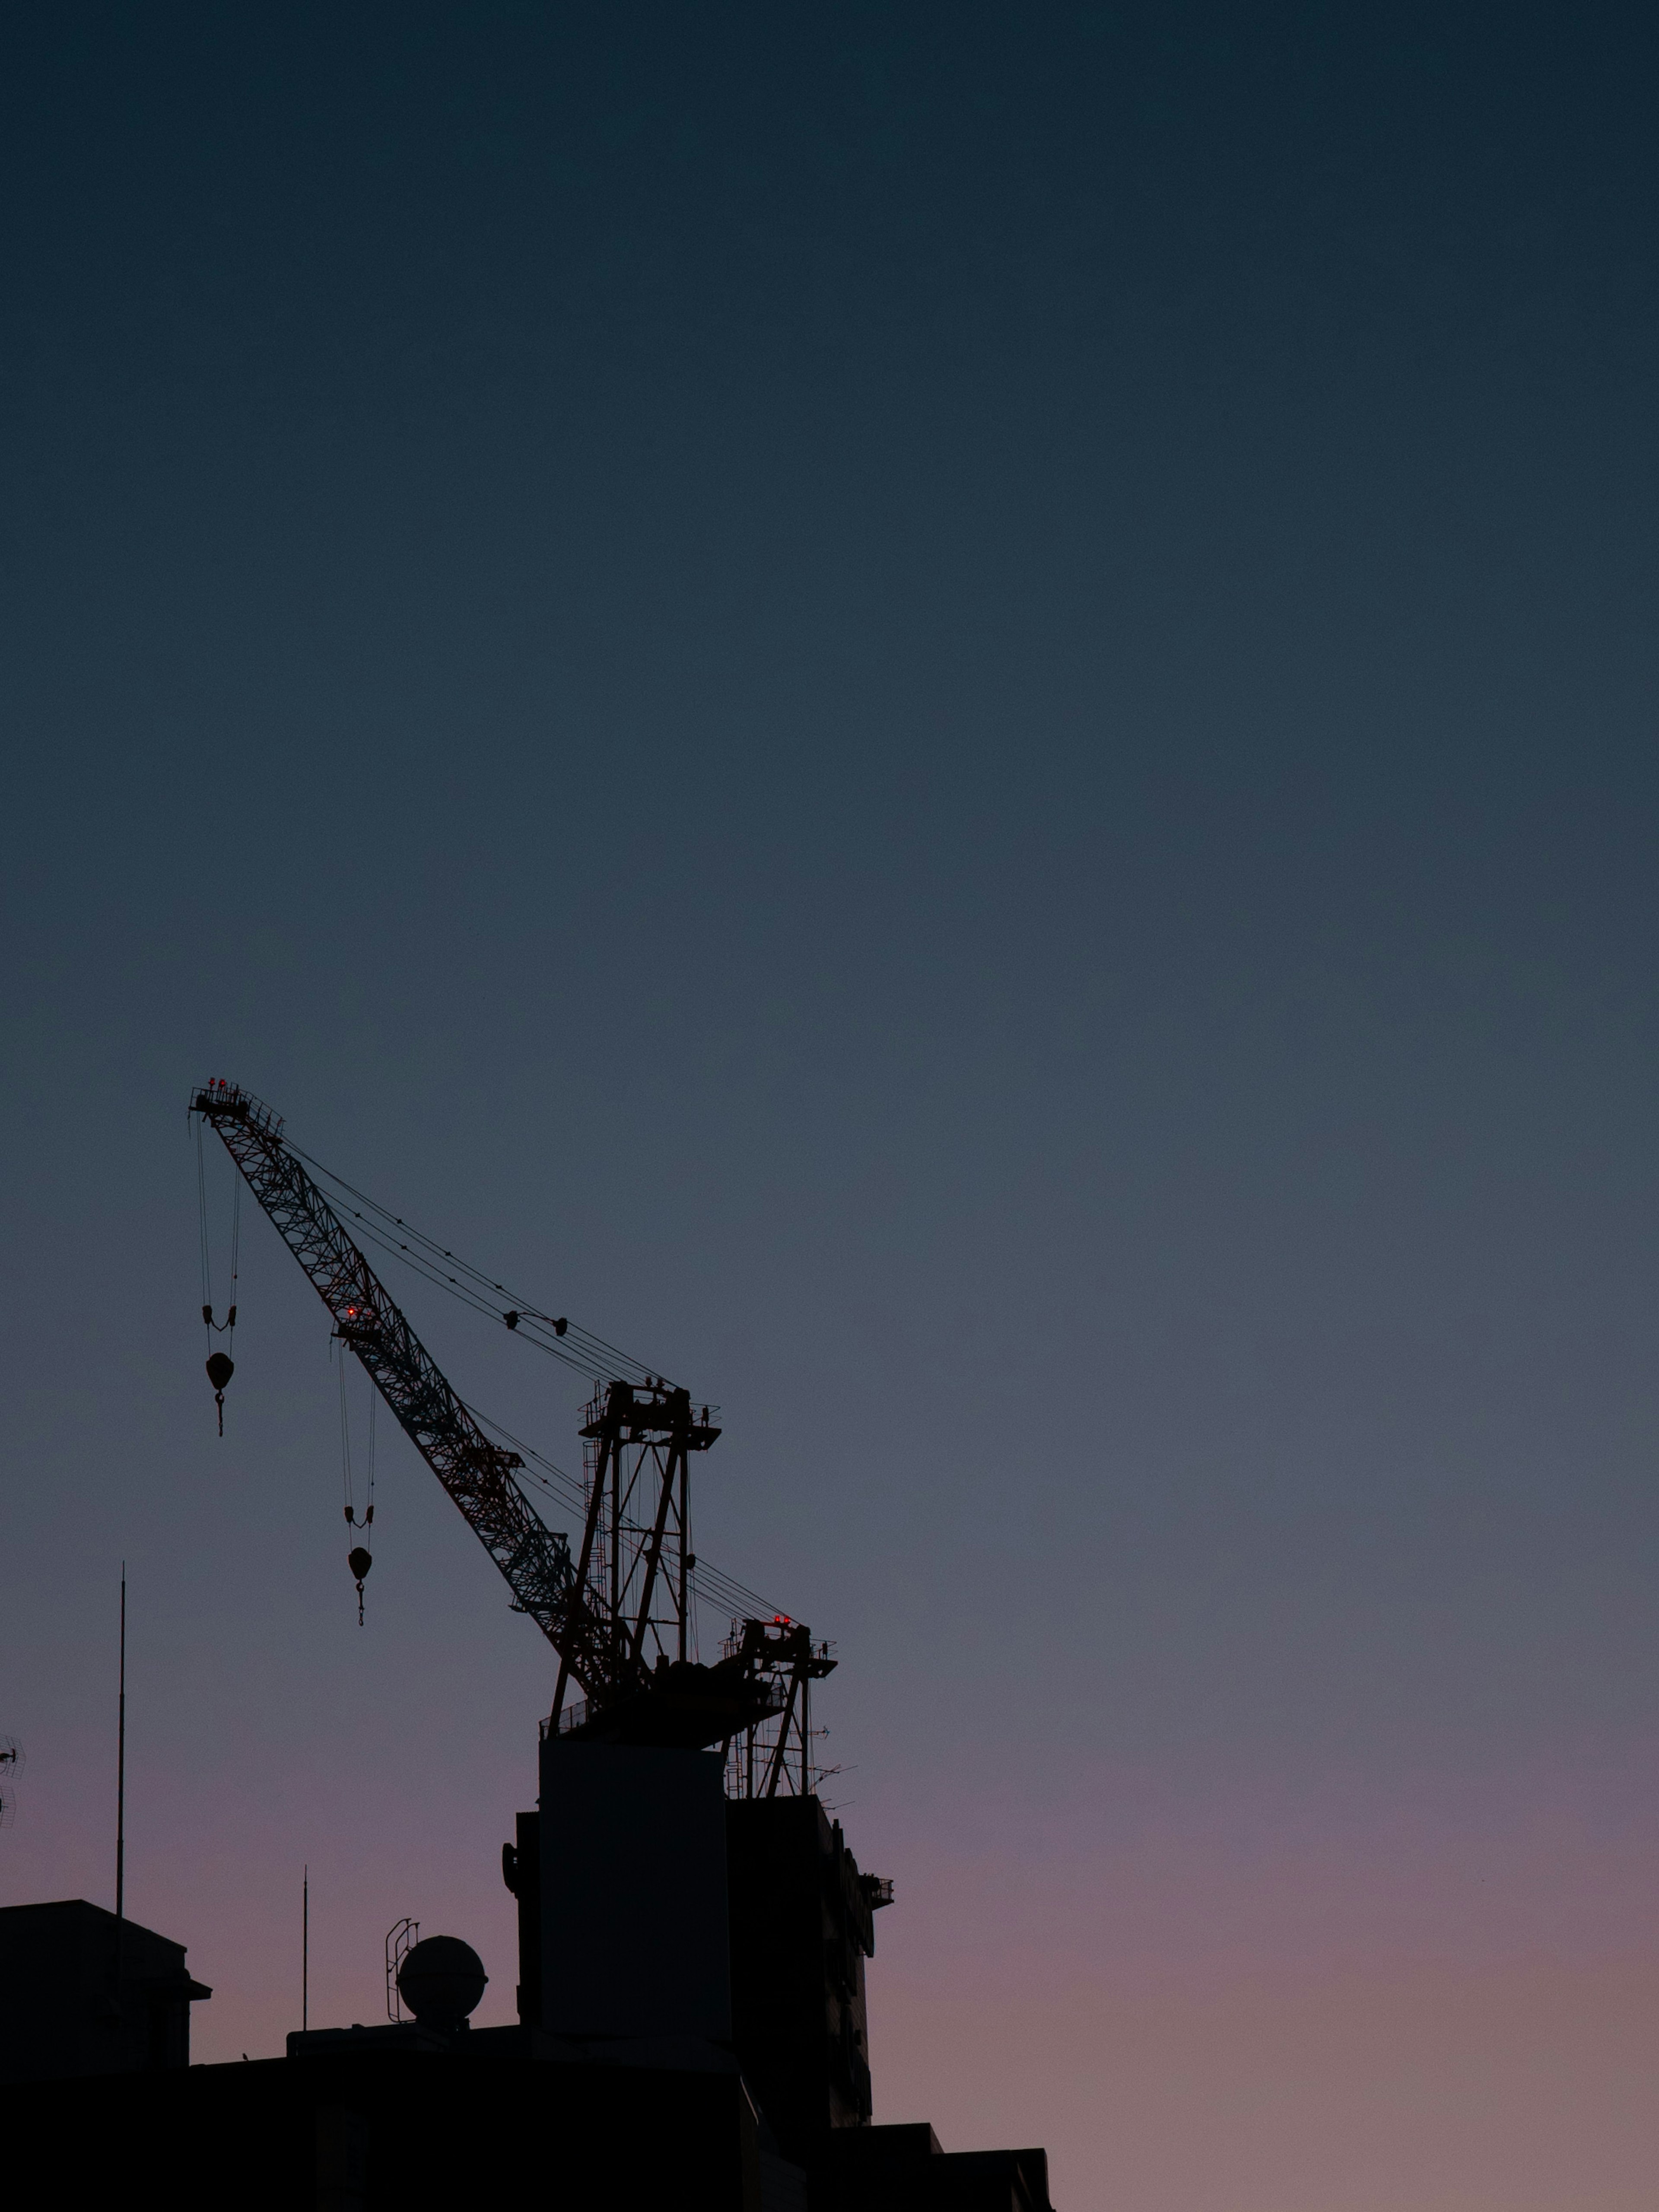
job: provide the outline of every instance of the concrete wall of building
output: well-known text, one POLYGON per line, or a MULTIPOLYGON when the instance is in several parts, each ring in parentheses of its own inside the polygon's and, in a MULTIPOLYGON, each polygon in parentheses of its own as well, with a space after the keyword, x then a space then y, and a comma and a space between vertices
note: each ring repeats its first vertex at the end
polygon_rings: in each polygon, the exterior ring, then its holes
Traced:
POLYGON ((559 2212, 654 2212, 659 2206, 710 2212, 773 2212, 763 2195, 756 2124, 738 2075, 503 2059, 375 2053, 356 2057, 305 2057, 192 2068, 178 2073, 49 2084, 31 2094, 29 2164, 38 2180, 21 2201, 73 2208, 125 2204, 155 2190, 159 2203, 258 2212, 473 2212, 473 2208, 556 2207, 559 2212))
POLYGON ((873 1942, 870 1909, 860 1890, 858 1865, 815 1796, 732 1802, 726 1807, 735 2047, 745 2075, 787 2155, 806 2160, 824 2130, 860 2127, 872 2113, 864 1960, 873 1942))
POLYGON ((76 1899, 0 1908, 0 2081, 15 2082, 91 2075, 180 2068, 189 2065, 190 2005, 211 1994, 187 1973, 185 1947, 84 1900, 76 1899))
POLYGON ((727 2045, 732 2033, 722 1761, 717 1753, 646 1749, 551 1738, 542 1744, 538 1834, 542 1940, 541 2023, 550 2033, 578 2039, 695 2039, 727 2045))

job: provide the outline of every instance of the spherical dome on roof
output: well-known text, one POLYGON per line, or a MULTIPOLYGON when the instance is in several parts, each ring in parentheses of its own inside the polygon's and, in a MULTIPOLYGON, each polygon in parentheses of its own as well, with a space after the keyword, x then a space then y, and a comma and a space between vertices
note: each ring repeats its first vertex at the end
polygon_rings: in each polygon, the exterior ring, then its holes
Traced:
POLYGON ((405 1955, 396 1978, 398 1992, 419 2023, 440 2027, 458 2026, 477 2008, 489 1980, 478 1955, 468 1943, 452 1936, 437 1936, 417 1942, 405 1955))

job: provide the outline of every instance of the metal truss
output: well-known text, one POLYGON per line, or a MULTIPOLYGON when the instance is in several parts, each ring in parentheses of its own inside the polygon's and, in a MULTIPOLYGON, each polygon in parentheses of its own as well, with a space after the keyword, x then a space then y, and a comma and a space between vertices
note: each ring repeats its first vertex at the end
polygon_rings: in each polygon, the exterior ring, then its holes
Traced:
POLYGON ((283 1140, 283 1121, 249 1093, 229 1085, 204 1087, 192 1104, 213 1126, 258 1200, 319 1293, 339 1337, 356 1356, 404 1430, 495 1562, 518 1607, 534 1621, 590 1698, 602 1699, 623 1686, 616 1673, 617 1639, 583 1595, 565 1535, 547 1529, 513 1476, 521 1457, 492 1443, 455 1394, 307 1171, 283 1140))
POLYGON ((805 1626, 780 1616, 768 1622, 753 1619, 734 1621, 723 1649, 726 1662, 741 1668, 748 1678, 766 1686, 772 1711, 735 1735, 726 1745, 726 1792, 736 1799, 811 1794, 817 1778, 810 1712, 811 1684, 833 1672, 837 1663, 826 1643, 815 1645, 805 1626))
MULTIPOLYGON (((579 1603, 590 1607, 589 1640, 604 1648, 611 1680, 635 1683, 688 1660, 689 1612, 688 1574, 695 1563, 688 1549, 688 1454, 708 1449, 720 1434, 704 1406, 696 1416, 688 1390, 653 1381, 642 1389, 612 1379, 586 1408, 583 1425, 585 1521, 576 1574, 579 1603)), ((563 1718, 565 1693, 576 1667, 562 1657, 552 1711, 556 1728, 563 1718)))

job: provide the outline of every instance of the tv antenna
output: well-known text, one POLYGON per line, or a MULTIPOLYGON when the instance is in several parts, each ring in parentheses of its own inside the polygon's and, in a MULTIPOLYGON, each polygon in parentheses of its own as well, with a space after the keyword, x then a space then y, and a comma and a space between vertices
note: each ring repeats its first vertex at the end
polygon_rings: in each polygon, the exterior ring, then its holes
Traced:
POLYGON ((26 1762, 23 1751, 14 1736, 0 1735, 0 1830, 10 1826, 15 1818, 16 1800, 12 1784, 26 1762))

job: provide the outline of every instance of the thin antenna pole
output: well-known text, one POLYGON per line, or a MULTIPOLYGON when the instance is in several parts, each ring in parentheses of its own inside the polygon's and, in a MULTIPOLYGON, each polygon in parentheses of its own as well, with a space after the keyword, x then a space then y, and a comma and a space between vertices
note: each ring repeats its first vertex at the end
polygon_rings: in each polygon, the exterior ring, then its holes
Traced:
POLYGON ((302 1883, 302 2033, 308 2027, 308 1864, 303 1869, 302 1883))
POLYGON ((125 1796, 125 1660, 126 1579, 124 1560, 121 1571, 118 1686, 118 1822, 116 1851, 116 1918, 124 1919, 125 1796))
POLYGON ((684 1663, 687 1657, 687 1616, 688 1597, 687 1579, 688 1455, 683 1449, 679 1455, 678 1477, 678 1659, 684 1663))

